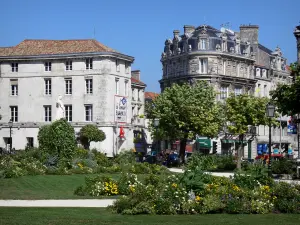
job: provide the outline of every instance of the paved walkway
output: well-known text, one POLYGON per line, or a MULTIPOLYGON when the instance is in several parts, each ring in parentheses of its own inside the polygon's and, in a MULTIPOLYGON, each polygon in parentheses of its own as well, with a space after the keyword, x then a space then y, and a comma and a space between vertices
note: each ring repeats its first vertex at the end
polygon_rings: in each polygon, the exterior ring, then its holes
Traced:
POLYGON ((83 199, 79 200, 0 200, 0 207, 106 207, 113 204, 114 199, 83 199))

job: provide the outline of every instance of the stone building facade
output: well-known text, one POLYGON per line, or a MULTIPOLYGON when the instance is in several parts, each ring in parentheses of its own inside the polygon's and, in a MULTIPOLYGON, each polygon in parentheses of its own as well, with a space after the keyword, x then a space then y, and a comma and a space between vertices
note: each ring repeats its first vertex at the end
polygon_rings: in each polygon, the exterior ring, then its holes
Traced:
POLYGON ((0 121, 0 147, 6 147, 9 143, 9 131, 8 122, 11 118, 13 122, 12 148, 23 149, 28 145, 38 147, 37 133, 40 127, 55 120, 56 102, 60 94, 65 107, 65 116, 77 133, 85 124, 95 124, 106 133, 106 140, 100 143, 92 143, 91 147, 104 152, 110 157, 124 149, 133 148, 133 130, 144 127, 144 120, 133 120, 134 114, 132 107, 135 103, 131 97, 136 94, 132 90, 139 89, 140 113, 143 114, 144 92, 145 84, 135 77, 135 74, 131 75, 131 64, 135 61, 133 57, 118 52, 94 40, 25 40, 16 46, 5 48, 0 48, 0 113, 3 117, 0 121), (122 101, 126 107, 120 115, 115 107, 122 101), (120 126, 125 132, 125 138, 119 138, 120 126))
MULTIPOLYGON (((207 25, 202 25, 198 27, 184 25, 184 34, 180 35, 180 30, 173 30, 173 39, 166 39, 165 46, 161 58, 163 73, 160 83, 162 91, 173 83, 183 81, 192 83, 196 80, 206 80, 212 85, 217 93, 217 101, 223 101, 228 97, 231 92, 237 95, 245 93, 263 97, 269 97, 269 92, 276 87, 278 83, 290 83, 292 80, 286 65, 287 61, 283 56, 279 46, 273 51, 259 43, 259 27, 256 25, 241 25, 238 32, 223 28, 219 30, 207 25)), ((267 143, 268 131, 268 127, 260 126, 256 128, 257 136, 249 135, 247 138, 248 142, 244 154, 245 157, 254 158, 257 153, 257 144, 262 144, 267 143)), ((282 143, 295 145, 295 136, 287 135, 286 128, 287 117, 280 117, 284 125, 280 128, 275 128, 273 132, 273 140, 274 144, 278 144, 282 143)), ((234 143, 237 137, 231 136, 228 141, 228 134, 219 134, 218 140, 211 140, 217 142, 217 152, 224 153, 234 150, 234 143)))

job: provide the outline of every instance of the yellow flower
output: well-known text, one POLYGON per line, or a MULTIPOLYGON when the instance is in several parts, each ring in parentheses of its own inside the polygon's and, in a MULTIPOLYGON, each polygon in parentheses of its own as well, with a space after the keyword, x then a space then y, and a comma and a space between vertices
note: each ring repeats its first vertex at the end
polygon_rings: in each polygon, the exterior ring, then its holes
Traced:
POLYGON ((77 164, 80 169, 83 169, 83 165, 80 163, 77 164))
POLYGON ((240 191, 240 189, 237 185, 233 185, 233 187, 232 187, 234 191, 240 191))
POLYGON ((172 187, 176 188, 178 186, 175 182, 174 184, 173 182, 172 187))
POLYGON ((195 201, 199 202, 200 200, 201 202, 201 197, 200 196, 196 196, 195 201))

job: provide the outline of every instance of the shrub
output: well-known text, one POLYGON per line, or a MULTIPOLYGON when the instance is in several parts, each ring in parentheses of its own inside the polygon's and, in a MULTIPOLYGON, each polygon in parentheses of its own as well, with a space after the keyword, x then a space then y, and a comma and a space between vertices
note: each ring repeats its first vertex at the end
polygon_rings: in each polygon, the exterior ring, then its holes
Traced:
POLYGON ((115 157, 114 162, 120 164, 129 164, 134 163, 136 162, 136 158, 135 153, 134 153, 131 151, 124 151, 122 152, 115 157))
POLYGON ((113 164, 112 160, 109 160, 107 156, 104 154, 100 152, 99 152, 95 149, 93 149, 92 152, 94 155, 94 159, 98 162, 96 163, 100 166, 106 167, 114 165, 113 164))
POLYGON ((89 149, 91 141, 92 142, 100 142, 104 140, 105 140, 106 136, 104 132, 101 130, 99 130, 97 126, 92 124, 88 124, 81 128, 81 129, 79 132, 79 139, 85 149, 89 149))
POLYGON ((47 125, 40 128, 38 136, 39 144, 41 150, 47 153, 52 156, 59 156, 59 160, 70 161, 75 154, 76 146, 76 142, 74 129, 65 119, 61 119, 54 122, 50 125, 47 125))
POLYGON ((273 161, 272 162, 272 173, 277 174, 292 174, 293 172, 294 163, 290 160, 284 158, 279 160, 273 161))
POLYGON ((202 204, 201 213, 217 213, 222 212, 222 211, 225 207, 224 203, 221 200, 219 196, 215 195, 208 195, 204 197, 203 196, 202 204))

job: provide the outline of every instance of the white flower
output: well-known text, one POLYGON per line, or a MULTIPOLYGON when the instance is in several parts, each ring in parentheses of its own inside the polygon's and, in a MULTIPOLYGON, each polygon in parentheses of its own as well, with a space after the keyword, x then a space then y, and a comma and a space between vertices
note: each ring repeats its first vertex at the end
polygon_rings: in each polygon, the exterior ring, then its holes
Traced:
POLYGON ((192 212, 194 212, 194 209, 192 209, 192 212))

